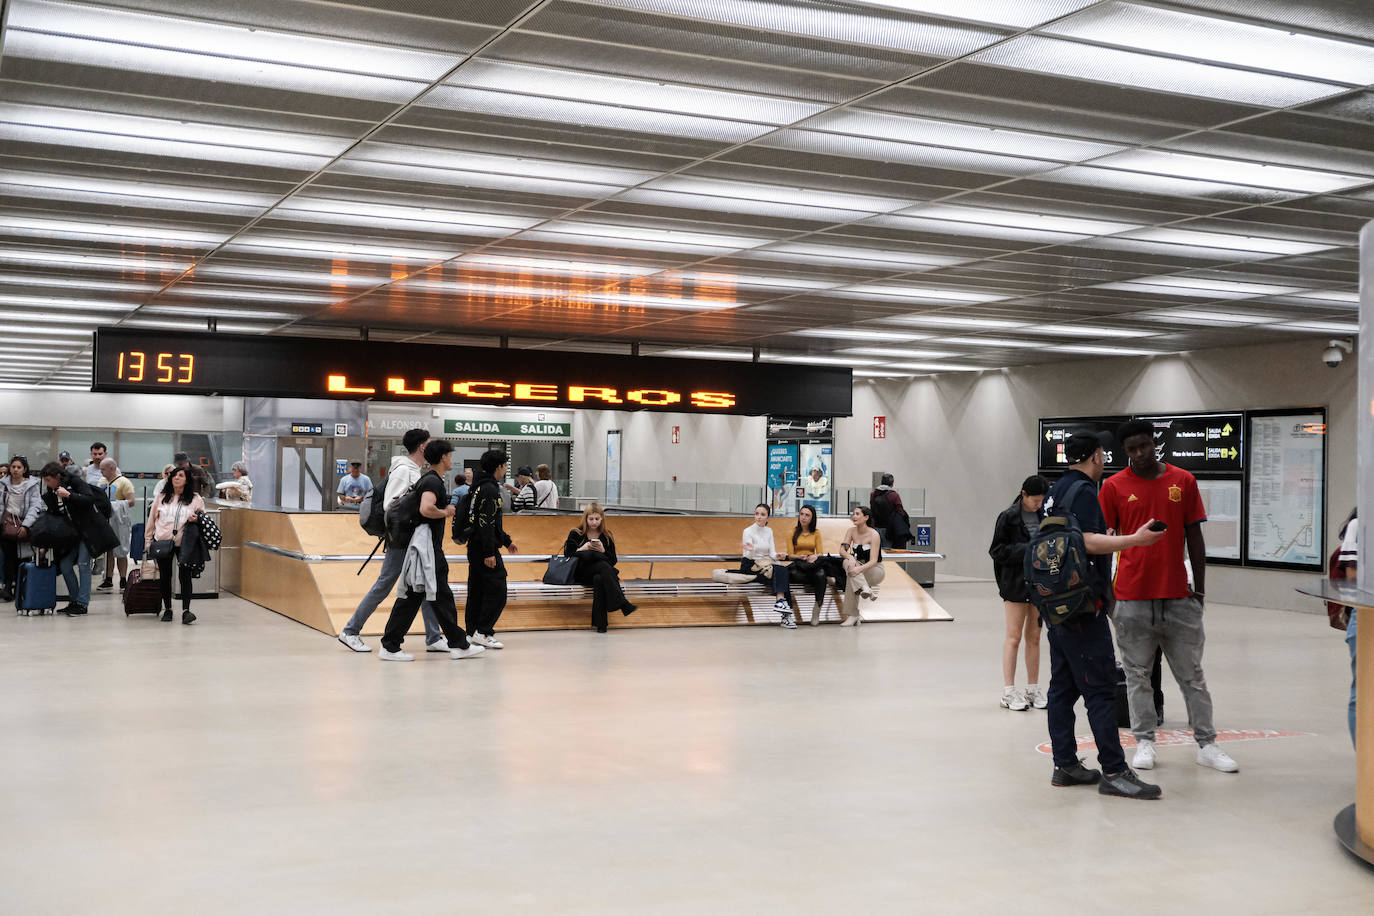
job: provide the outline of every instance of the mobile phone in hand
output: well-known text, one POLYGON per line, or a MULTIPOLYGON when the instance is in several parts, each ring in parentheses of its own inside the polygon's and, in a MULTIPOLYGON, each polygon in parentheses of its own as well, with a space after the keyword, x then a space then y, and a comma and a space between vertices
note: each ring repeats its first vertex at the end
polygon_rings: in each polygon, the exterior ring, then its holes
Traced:
POLYGON ((1156 532, 1161 532, 1166 530, 1168 526, 1166 522, 1157 520, 1149 526, 1149 530, 1156 532))

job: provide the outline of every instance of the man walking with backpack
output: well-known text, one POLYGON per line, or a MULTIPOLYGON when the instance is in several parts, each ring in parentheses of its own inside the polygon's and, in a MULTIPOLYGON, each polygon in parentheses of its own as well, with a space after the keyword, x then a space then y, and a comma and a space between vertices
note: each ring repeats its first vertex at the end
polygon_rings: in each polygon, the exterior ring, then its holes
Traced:
MULTIPOLYGON (((362 600, 338 637, 341 643, 356 652, 370 652, 370 648, 360 637, 361 628, 394 587, 401 574, 407 543, 388 543, 376 582, 362 600)), ((429 432, 421 427, 405 432, 402 443, 408 454, 394 457, 386 481, 383 500, 383 510, 408 491, 420 478, 424 447, 430 438, 429 432)), ((444 652, 450 649, 435 616, 432 604, 426 600, 421 606, 426 632, 426 652, 444 652)))
POLYGON ((1128 536, 1110 535, 1098 500, 1097 487, 1105 465, 1104 445, 1110 445, 1110 437, 1078 433, 1067 439, 1064 452, 1071 467, 1050 490, 1045 502, 1041 529, 1027 547, 1027 570, 1032 596, 1047 625, 1051 665, 1047 717, 1055 767, 1051 782, 1053 786, 1098 785, 1099 794, 1141 799, 1156 799, 1163 795, 1159 787, 1142 782, 1126 764, 1117 729, 1115 707, 1116 661, 1107 617, 1111 605, 1110 554, 1127 548, 1152 545, 1164 535, 1151 529, 1152 519, 1128 536), (1045 593, 1030 569, 1038 557, 1043 568, 1047 559, 1057 561, 1054 571, 1057 575, 1064 565, 1081 562, 1080 573, 1087 585, 1059 595, 1045 593), (1101 772, 1084 767, 1077 755, 1074 704, 1081 695, 1096 743, 1101 772), (1052 556, 1047 539, 1058 537, 1073 544, 1079 531, 1086 556, 1052 556), (1067 525, 1050 524, 1056 518, 1065 519, 1067 525))
POLYGON ((1206 554, 1201 525, 1206 515, 1195 476, 1182 469, 1158 460, 1152 423, 1133 419, 1120 427, 1118 437, 1129 461, 1129 467, 1108 480, 1101 490, 1101 505, 1108 525, 1125 529, 1151 518, 1168 524, 1159 542, 1151 547, 1126 550, 1120 555, 1115 583, 1118 601, 1114 618, 1118 646, 1126 676, 1132 729, 1138 745, 1132 763, 1137 769, 1151 769, 1155 764, 1155 728, 1157 720, 1150 670, 1161 647, 1183 695, 1198 749, 1196 763, 1224 772, 1239 772, 1237 763, 1217 746, 1211 697, 1201 666, 1204 641, 1203 613, 1206 554), (1185 549, 1192 569, 1192 583, 1184 563, 1185 549))

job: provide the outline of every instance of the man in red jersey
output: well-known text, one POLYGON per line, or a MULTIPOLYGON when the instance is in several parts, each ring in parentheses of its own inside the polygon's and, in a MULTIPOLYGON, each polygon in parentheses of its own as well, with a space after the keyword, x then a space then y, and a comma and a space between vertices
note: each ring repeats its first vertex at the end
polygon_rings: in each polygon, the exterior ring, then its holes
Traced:
POLYGON ((1157 721, 1150 676, 1156 650, 1161 647, 1182 692, 1198 747, 1197 763, 1225 772, 1238 772, 1237 763, 1217 746, 1211 699, 1201 665, 1204 644, 1205 546, 1201 524, 1207 519, 1196 480, 1191 473, 1158 460, 1152 423, 1133 419, 1119 428, 1117 436, 1127 455, 1130 467, 1106 480, 1099 497, 1108 527, 1118 530, 1132 530, 1152 518, 1168 524, 1163 538, 1150 547, 1132 547, 1121 552, 1114 584, 1117 601, 1114 617, 1118 647, 1126 677, 1132 729, 1138 745, 1132 763, 1139 770, 1155 766, 1155 725, 1157 721), (1185 547, 1194 578, 1190 584, 1184 560, 1185 547))

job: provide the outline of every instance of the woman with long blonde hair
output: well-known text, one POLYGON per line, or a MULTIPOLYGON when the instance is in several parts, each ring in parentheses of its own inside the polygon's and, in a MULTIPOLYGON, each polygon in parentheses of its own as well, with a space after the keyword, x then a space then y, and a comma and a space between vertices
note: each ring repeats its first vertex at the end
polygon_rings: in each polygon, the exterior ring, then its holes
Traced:
POLYGON ((638 608, 625 597, 616 568, 617 559, 614 541, 605 523, 604 513, 599 504, 592 502, 586 506, 579 526, 570 531, 564 546, 563 555, 577 558, 578 562, 574 577, 575 581, 593 590, 592 624, 599 633, 607 632, 609 611, 620 610, 627 616, 638 608))

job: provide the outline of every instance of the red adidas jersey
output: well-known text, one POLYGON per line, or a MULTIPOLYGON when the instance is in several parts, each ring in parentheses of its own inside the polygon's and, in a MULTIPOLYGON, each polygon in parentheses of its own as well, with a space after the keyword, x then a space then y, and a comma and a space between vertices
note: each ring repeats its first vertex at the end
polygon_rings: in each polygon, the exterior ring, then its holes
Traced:
POLYGON ((1129 467, 1109 478, 1102 486, 1099 497, 1107 525, 1121 535, 1131 534, 1151 518, 1166 522, 1169 526, 1163 538, 1152 546, 1129 548, 1120 553, 1114 586, 1116 598, 1126 600, 1145 600, 1188 597, 1189 585, 1184 561, 1186 552, 1184 526, 1205 521, 1206 515, 1195 476, 1166 463, 1165 471, 1158 479, 1147 480, 1135 474, 1129 467))

